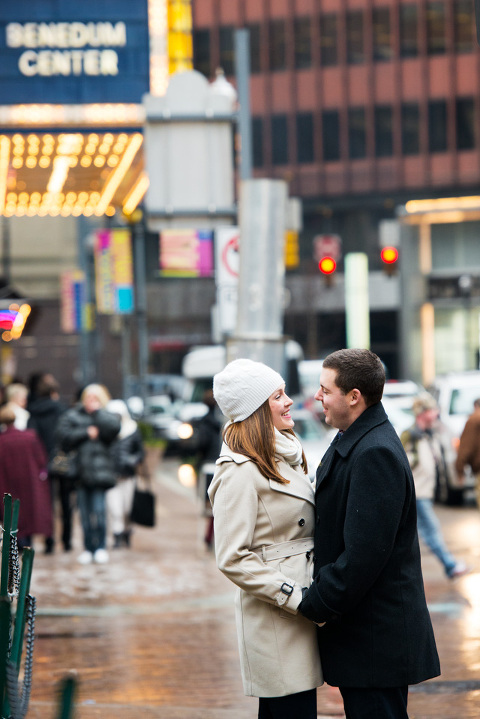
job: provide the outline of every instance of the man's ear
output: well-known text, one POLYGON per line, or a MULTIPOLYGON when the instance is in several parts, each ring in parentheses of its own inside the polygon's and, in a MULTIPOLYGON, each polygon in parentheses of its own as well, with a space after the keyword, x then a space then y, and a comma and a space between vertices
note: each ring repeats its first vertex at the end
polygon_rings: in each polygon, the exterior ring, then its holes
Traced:
POLYGON ((351 406, 357 406, 360 401, 361 401, 362 397, 361 391, 356 388, 355 388, 351 390, 350 395, 351 395, 350 402, 351 406))

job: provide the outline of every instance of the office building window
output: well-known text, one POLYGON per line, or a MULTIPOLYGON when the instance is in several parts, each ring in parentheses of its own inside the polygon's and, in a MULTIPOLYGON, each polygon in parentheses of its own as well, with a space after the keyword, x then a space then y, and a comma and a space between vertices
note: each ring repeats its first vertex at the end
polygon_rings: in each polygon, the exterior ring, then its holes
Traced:
POLYGON ((400 47, 400 55, 404 58, 418 56, 418 10, 416 4, 401 4, 399 10, 400 14, 399 21, 400 47))
POLYGON ((338 64, 338 16, 332 13, 320 15, 320 40, 321 62, 322 66, 333 66, 338 64))
POLYGON ((194 68, 207 77, 210 77, 211 73, 210 41, 210 30, 195 30, 193 36, 194 68))
POLYGON ((297 152, 297 163, 310 163, 314 161, 314 138, 313 117, 313 113, 299 113, 296 118, 296 130, 297 152))
POLYGON ((454 51, 457 53, 465 53, 472 52, 474 47, 474 41, 475 21, 473 4, 472 0, 455 0, 454 5, 454 51))
POLYGON ((392 56, 391 29, 390 22, 390 8, 374 8, 372 18, 373 28, 373 59, 376 61, 387 61, 391 60, 392 56))
POLYGON ((456 146, 458 150, 467 150, 474 149, 475 145, 475 134, 474 129, 475 125, 474 98, 461 98, 456 100, 456 146))
POLYGON ((335 161, 340 159, 340 140, 339 117, 339 112, 336 110, 331 110, 322 112, 322 131, 323 159, 326 161, 335 161))
POLYGON ((447 107, 445 101, 433 101, 428 103, 428 119, 429 149, 430 152, 442 152, 447 150, 447 107))
POLYGON ((270 70, 273 71, 281 71, 286 69, 286 35, 285 20, 274 20, 269 23, 269 48, 270 70))
POLYGON ((355 159, 364 158, 366 155, 366 125, 365 108, 355 108, 348 111, 348 127, 349 149, 349 155, 350 159, 355 159))
POLYGON ((234 58, 234 28, 230 26, 220 27, 219 36, 220 66, 226 75, 233 75, 235 71, 234 58))
POLYGON ((311 19, 308 17, 304 17, 300 18, 295 18, 294 25, 295 68, 300 69, 310 67, 312 63, 311 50, 311 19))
POLYGON ((264 166, 263 151, 263 119, 260 117, 254 117, 252 120, 252 151, 253 159, 252 157, 253 166, 257 168, 264 166))
POLYGON ((419 153, 420 118, 419 107, 417 104, 404 103, 401 108, 401 125, 402 155, 415 155, 419 153))
POLYGON ((271 120, 272 153, 272 164, 277 165, 287 164, 288 160, 288 134, 287 115, 274 115, 271 120))
POLYGON ((445 3, 440 1, 436 1, 427 3, 427 51, 429 55, 445 54, 446 50, 446 16, 445 3))
POLYGON ((375 108, 374 113, 375 147, 375 153, 376 157, 388 157, 393 155, 392 108, 387 106, 380 106, 375 108))
POLYGON ((252 74, 260 73, 261 69, 261 29, 259 24, 252 24, 245 27, 249 30, 249 44, 250 70, 252 74))
POLYGON ((364 33, 364 18, 363 11, 360 10, 356 11, 351 11, 347 12, 347 62, 350 64, 362 64, 365 60, 364 33))

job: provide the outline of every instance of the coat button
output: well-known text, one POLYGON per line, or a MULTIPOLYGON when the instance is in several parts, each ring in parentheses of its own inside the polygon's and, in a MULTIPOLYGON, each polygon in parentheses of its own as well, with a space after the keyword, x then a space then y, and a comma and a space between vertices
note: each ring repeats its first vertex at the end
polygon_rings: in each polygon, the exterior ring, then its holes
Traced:
POLYGON ((309 550, 306 554, 306 556, 307 562, 309 560, 311 555, 310 551, 309 550))
POLYGON ((302 518, 298 521, 299 526, 304 526, 305 524, 305 520, 306 519, 302 518))

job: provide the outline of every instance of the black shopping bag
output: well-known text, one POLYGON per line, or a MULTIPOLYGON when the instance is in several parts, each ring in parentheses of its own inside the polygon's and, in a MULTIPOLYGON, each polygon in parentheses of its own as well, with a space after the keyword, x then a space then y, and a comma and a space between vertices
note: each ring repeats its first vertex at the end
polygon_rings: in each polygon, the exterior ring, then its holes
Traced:
POLYGON ((149 488, 142 488, 137 485, 135 487, 131 515, 131 521, 136 524, 149 527, 155 527, 155 495, 149 488))

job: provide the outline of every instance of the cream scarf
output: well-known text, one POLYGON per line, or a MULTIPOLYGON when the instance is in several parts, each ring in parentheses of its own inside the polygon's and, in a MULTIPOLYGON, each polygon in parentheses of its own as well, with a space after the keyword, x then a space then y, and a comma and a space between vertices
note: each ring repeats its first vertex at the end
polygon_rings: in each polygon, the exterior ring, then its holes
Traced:
POLYGON ((285 460, 289 464, 293 466, 300 465, 302 461, 302 446, 300 442, 295 436, 288 434, 284 434, 275 428, 276 451, 275 454, 285 460))

